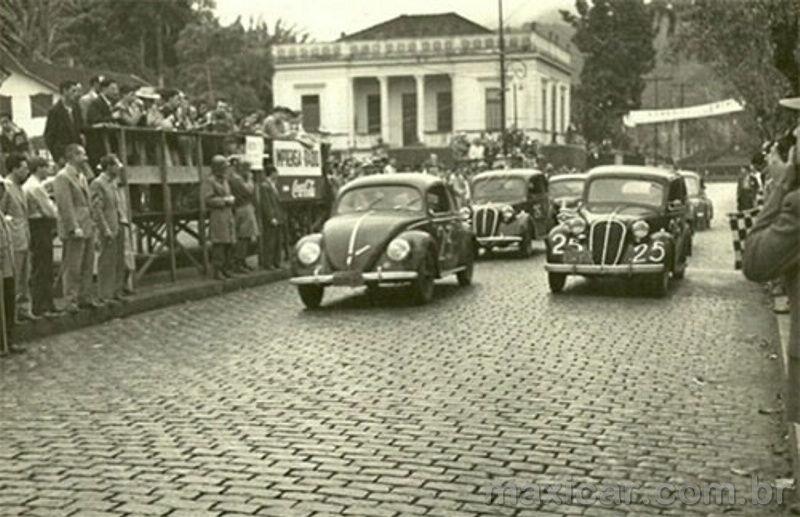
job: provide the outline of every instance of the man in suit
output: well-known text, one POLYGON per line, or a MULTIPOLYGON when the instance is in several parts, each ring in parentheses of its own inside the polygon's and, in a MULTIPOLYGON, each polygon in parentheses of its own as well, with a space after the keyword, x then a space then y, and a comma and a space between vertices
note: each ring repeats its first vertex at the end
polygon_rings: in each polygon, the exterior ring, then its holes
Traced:
MULTIPOLYGON (((86 119, 87 129, 87 151, 89 158, 89 162, 94 168, 99 162, 100 158, 107 153, 105 145, 103 131, 91 131, 92 127, 105 124, 116 124, 113 117, 114 111, 114 105, 119 95, 119 89, 116 81, 109 79, 103 79, 100 83, 99 95, 89 105, 86 119)), ((108 135, 110 145, 113 151, 116 147, 115 135, 108 135)))
MULTIPOLYGON (((0 214, 0 273, 2 273, 2 302, 4 311, 0 311, 0 355, 7 353, 20 353, 25 350, 10 342, 12 330, 15 325, 16 314, 15 305, 15 290, 14 267, 13 247, 11 232, 5 217, 0 214)), ((5 197, 7 182, 0 180, 0 202, 5 197)))
POLYGON ((286 218, 284 210, 280 202, 279 193, 273 181, 274 167, 267 167, 259 179, 258 188, 259 200, 258 213, 262 229, 261 247, 263 260, 262 267, 267 270, 281 268, 281 251, 283 247, 284 229, 286 218))
POLYGON ((115 155, 110 154, 103 157, 100 161, 101 173, 95 178, 90 187, 93 214, 98 232, 99 254, 97 265, 98 289, 98 297, 101 302, 115 302, 122 300, 121 283, 120 279, 125 274, 122 269, 124 252, 123 232, 120 227, 120 215, 117 197, 117 180, 123 165, 115 155))
POLYGON ((82 119, 80 111, 77 107, 77 101, 80 91, 80 86, 74 81, 63 81, 60 86, 60 99, 48 112, 44 135, 46 145, 54 160, 61 167, 64 163, 64 148, 70 144, 83 144, 83 137, 81 133, 82 119))
POLYGON ((11 154, 7 161, 6 193, 0 202, 0 210, 5 217, 11 232, 11 238, 13 246, 15 286, 17 311, 16 315, 17 321, 32 321, 40 319, 31 313, 30 282, 31 265, 30 260, 30 235, 27 200, 22 187, 29 174, 27 157, 21 154, 11 154))
POLYGON ((66 310, 71 313, 75 313, 81 308, 98 308, 104 305, 93 299, 91 292, 94 260, 95 226, 92 215, 89 187, 86 178, 81 172, 87 163, 87 156, 83 146, 71 144, 65 148, 66 166, 59 171, 54 180, 55 199, 59 216, 58 232, 63 244, 62 262, 64 291, 68 303, 66 310))

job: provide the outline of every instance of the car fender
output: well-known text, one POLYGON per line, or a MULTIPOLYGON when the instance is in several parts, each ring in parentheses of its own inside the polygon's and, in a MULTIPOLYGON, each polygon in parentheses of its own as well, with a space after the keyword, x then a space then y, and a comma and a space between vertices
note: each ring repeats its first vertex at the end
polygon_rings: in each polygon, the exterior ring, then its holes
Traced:
POLYGON ((667 265, 670 270, 674 269, 675 253, 676 252, 675 247, 676 240, 673 234, 664 230, 662 230, 655 233, 650 237, 653 242, 659 241, 663 243, 666 251, 664 260, 663 262, 667 265))
MULTIPOLYGON (((419 230, 408 230, 400 233, 397 237, 406 239, 410 244, 412 249, 409 261, 409 267, 418 268, 425 255, 423 255, 431 249, 437 258, 439 255, 439 247, 433 238, 429 233, 419 230)), ((437 275, 439 274, 438 267, 438 259, 437 262, 437 275)))

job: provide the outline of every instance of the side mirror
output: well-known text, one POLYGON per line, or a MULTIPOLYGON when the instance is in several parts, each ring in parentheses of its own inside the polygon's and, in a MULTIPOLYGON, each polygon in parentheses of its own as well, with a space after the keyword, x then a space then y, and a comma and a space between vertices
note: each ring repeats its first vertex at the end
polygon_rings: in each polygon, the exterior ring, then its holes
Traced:
POLYGON ((685 206, 682 200, 676 199, 677 200, 670 201, 668 204, 668 209, 671 211, 677 211, 682 210, 685 206))

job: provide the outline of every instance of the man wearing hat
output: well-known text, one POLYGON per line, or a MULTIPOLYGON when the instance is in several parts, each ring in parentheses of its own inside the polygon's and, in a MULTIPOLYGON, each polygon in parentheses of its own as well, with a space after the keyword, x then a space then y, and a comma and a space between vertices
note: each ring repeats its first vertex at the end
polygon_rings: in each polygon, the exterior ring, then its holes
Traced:
POLYGON ((264 132, 268 137, 273 139, 280 138, 294 138, 290 125, 290 120, 298 115, 292 110, 282 106, 276 106, 271 113, 264 121, 264 132))
POLYGON ((786 285, 790 308, 789 365, 789 383, 784 396, 788 422, 800 423, 800 159, 797 142, 800 137, 800 96, 781 100, 780 105, 796 111, 797 125, 793 132, 795 142, 788 154, 788 160, 780 166, 771 168, 772 184, 763 208, 747 238, 743 255, 743 270, 748 279, 761 282, 782 278, 786 285))
POLYGON ((214 271, 214 279, 220 280, 233 277, 232 267, 233 258, 232 254, 235 241, 236 243, 235 222, 233 208, 235 200, 228 181, 229 163, 223 155, 215 155, 211 161, 211 175, 207 176, 203 182, 201 193, 209 213, 209 240, 211 244, 211 260, 214 271))

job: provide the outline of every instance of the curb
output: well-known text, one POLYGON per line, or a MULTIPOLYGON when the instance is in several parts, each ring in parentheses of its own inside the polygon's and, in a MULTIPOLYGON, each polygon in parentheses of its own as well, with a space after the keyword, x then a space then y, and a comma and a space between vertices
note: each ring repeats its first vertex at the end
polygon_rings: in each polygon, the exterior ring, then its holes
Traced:
POLYGON ((14 343, 21 343, 56 335, 103 323, 115 319, 123 318, 161 308, 219 295, 226 293, 276 282, 289 278, 289 272, 285 270, 259 271, 245 276, 221 281, 204 278, 183 283, 178 283, 128 297, 122 304, 94 310, 89 310, 51 320, 43 319, 37 322, 18 325, 14 330, 14 343))
MULTIPOLYGON (((780 356, 782 364, 783 378, 783 385, 786 386, 788 382, 788 353, 789 341, 790 315, 777 314, 775 315, 779 333, 781 351, 780 356)), ((796 487, 800 487, 800 455, 800 425, 788 421, 786 424, 790 442, 793 476, 796 487)))

